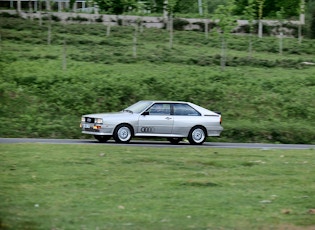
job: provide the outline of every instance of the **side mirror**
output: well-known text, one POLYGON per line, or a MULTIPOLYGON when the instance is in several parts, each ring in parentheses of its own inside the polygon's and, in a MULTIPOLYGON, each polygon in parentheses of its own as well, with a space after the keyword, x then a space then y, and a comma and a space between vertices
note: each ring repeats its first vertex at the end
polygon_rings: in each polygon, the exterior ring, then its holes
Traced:
POLYGON ((146 111, 141 114, 144 116, 149 115, 149 111, 146 111))

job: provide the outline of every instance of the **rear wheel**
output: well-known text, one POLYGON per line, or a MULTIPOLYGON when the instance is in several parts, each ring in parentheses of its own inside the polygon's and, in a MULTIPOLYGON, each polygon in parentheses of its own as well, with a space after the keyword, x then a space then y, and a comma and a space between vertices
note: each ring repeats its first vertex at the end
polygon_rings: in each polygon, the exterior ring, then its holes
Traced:
POLYGON ((132 129, 129 125, 125 124, 120 124, 122 125, 118 125, 114 131, 113 137, 116 142, 119 143, 127 143, 131 140, 132 136, 132 129))
POLYGON ((195 145, 199 145, 203 144, 206 139, 206 132, 204 128, 200 126, 196 126, 191 129, 188 136, 188 140, 190 143, 191 144, 195 145))
POLYGON ((95 139, 102 143, 103 143, 107 142, 110 138, 110 136, 98 135, 94 135, 95 139))
POLYGON ((183 138, 178 138, 176 137, 174 138, 171 137, 166 139, 172 144, 177 144, 181 141, 182 141, 183 138))

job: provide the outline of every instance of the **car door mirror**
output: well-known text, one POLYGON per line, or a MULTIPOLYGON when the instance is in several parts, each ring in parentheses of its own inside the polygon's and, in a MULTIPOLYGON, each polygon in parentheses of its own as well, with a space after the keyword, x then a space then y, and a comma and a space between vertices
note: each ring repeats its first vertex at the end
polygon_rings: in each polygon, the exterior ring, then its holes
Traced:
POLYGON ((146 111, 141 114, 144 116, 149 115, 149 111, 146 111))

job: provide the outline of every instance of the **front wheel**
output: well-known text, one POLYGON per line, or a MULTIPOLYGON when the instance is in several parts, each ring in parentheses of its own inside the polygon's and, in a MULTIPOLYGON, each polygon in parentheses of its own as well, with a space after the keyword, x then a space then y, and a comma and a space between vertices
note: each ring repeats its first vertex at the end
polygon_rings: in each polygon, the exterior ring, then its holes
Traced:
POLYGON ((98 135, 94 135, 95 139, 102 143, 103 143, 107 142, 110 138, 110 136, 98 135))
POLYGON ((116 142, 119 143, 127 143, 131 140, 132 134, 132 129, 129 125, 125 124, 120 124, 122 125, 117 126, 115 130, 114 131, 113 137, 116 142))
POLYGON ((189 143, 195 145, 199 145, 203 144, 206 139, 206 133, 203 127, 197 126, 198 127, 193 127, 189 133, 188 138, 189 143))

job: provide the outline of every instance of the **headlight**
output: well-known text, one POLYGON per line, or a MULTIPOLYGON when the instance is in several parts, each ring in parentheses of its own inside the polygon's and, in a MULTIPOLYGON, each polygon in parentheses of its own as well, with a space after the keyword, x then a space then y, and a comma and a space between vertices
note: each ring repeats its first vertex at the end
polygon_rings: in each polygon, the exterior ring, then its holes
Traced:
POLYGON ((103 119, 99 118, 95 118, 95 123, 100 124, 104 123, 103 122, 103 119))

